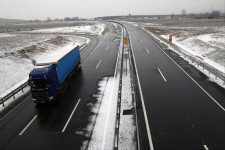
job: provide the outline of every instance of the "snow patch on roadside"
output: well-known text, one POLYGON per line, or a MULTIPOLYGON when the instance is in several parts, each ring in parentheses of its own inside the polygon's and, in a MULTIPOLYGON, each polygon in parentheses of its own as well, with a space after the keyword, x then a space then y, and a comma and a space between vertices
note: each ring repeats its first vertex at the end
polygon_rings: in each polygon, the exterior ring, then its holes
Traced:
MULTIPOLYGON (((210 48, 209 50, 205 49, 204 50, 204 53, 201 53, 201 51, 203 51, 201 48, 202 47, 195 48, 197 47, 194 47, 191 49, 187 47, 182 44, 179 44, 181 43, 176 41, 179 41, 175 38, 173 38, 173 43, 178 46, 185 50, 186 51, 194 56, 200 57, 202 60, 204 62, 210 65, 220 71, 224 73, 225 73, 225 63, 224 66, 221 65, 212 60, 209 59, 204 56, 205 53, 207 53, 211 52, 210 48), (194 49, 196 50, 193 50, 194 49)), ((163 39, 168 39, 168 36, 162 35, 161 37, 165 38, 163 39)), ((207 40, 210 40, 207 34, 208 39, 207 37, 207 40)), ((188 45, 187 43, 186 45, 188 45)))
POLYGON ((0 33, 0 38, 8 37, 15 36, 15 35, 8 34, 4 33, 0 33))
POLYGON ((118 78, 109 77, 104 77, 98 84, 99 88, 98 86, 99 93, 92 95, 97 99, 97 103, 95 104, 90 103, 89 106, 91 106, 92 111, 95 115, 91 116, 89 119, 90 123, 87 127, 86 129, 82 129, 82 131, 77 131, 76 134, 81 135, 92 138, 89 140, 91 141, 84 141, 81 149, 88 149, 97 150, 101 149, 102 143, 104 142, 103 140, 104 134, 106 134, 105 147, 105 149, 112 149, 114 143, 113 143, 115 127, 116 112, 117 100, 117 95, 119 80, 118 78), (107 131, 104 131, 105 126, 107 122, 106 123, 107 117, 107 113, 109 110, 109 121, 107 129, 107 131))

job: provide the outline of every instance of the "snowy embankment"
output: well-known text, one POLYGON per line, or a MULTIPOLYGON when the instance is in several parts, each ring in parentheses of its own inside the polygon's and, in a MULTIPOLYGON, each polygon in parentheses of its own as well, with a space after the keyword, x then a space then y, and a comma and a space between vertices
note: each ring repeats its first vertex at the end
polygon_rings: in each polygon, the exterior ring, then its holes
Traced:
MULTIPOLYGON (((78 45, 82 47, 90 43, 90 39, 86 38, 69 35, 67 36, 63 35, 47 34, 44 33, 40 34, 10 34, 2 33, 0 36, 0 86, 1 84, 0 91, 0 98, 6 95, 14 89, 18 87, 28 79, 29 72, 33 69, 33 65, 31 63, 31 59, 35 59, 38 62, 53 59, 64 53, 69 49, 71 49, 78 45)), ((101 35, 105 28, 105 24, 94 24, 93 26, 89 25, 85 26, 80 26, 71 27, 59 28, 59 30, 65 29, 67 30, 63 30, 63 33, 81 33, 94 34, 101 35), (76 31, 74 28, 76 27, 76 31)), ((52 28, 43 30, 47 32, 45 33, 50 33, 58 28, 50 29, 52 28)), ((36 31, 40 32, 39 30, 36 31)))
POLYGON ((106 26, 105 24, 101 24, 97 23, 93 25, 78 26, 66 27, 57 28, 45 29, 35 30, 31 32, 38 33, 67 33, 84 34, 88 34, 97 35, 95 34, 101 35, 103 32, 106 26))

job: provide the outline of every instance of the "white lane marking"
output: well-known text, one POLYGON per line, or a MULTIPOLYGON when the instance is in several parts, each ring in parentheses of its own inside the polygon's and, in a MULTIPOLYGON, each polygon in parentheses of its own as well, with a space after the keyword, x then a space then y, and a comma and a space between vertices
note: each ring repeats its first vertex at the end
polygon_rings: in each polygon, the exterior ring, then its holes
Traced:
MULTIPOLYGON (((161 49, 147 34, 147 37, 153 41, 153 44, 154 42, 156 46, 159 47, 162 52, 173 62, 188 76, 204 93, 205 91, 205 94, 209 96, 211 99, 212 100, 224 111, 225 111, 225 108, 222 107, 209 93, 201 86, 187 73, 184 69, 180 66, 167 54, 165 53, 167 52, 163 52, 165 51, 161 49)), ((146 34, 145 31, 144 33, 146 34)))
POLYGON ((21 131, 19 135, 22 135, 31 124, 37 117, 39 115, 35 115, 34 117, 22 131, 21 131))
POLYGON ((149 51, 146 47, 145 49, 149 55, 149 51))
POLYGON ((88 55, 91 56, 93 52, 93 51, 88 55))
POLYGON ((65 131, 74 113, 81 99, 79 99, 72 112, 65 125, 62 131, 63 133, 65 131))
POLYGON ((141 44, 142 43, 142 39, 140 39, 141 44))
POLYGON ((147 133, 149 141, 150 149, 153 150, 154 150, 152 139, 150 130, 149 123, 146 111, 144 100, 142 90, 140 83, 140 82, 139 76, 136 64, 136 61, 134 56, 134 52, 132 47, 132 43, 130 39, 130 41, 131 49, 133 54, 134 64, 137 75, 139 90, 139 91, 141 98, 142 105, 143 109, 144 117, 146 125, 147 133))
POLYGON ((107 51, 109 47, 109 44, 106 48, 107 51))
POLYGON ((167 82, 167 81, 163 74, 159 68, 157 68, 165 82, 167 82))
MULTIPOLYGON (((113 83, 112 87, 113 86, 112 92, 111 92, 109 104, 108 106, 109 108, 107 112, 106 125, 105 123, 104 130, 103 141, 101 145, 101 150, 104 150, 105 146, 107 132, 108 128, 109 121, 110 117, 109 119, 111 108, 113 96, 115 85, 117 70, 118 66, 118 62, 119 58, 120 50, 118 50, 117 57, 116 65, 114 73, 113 83)), ((120 46, 123 41, 122 38, 123 38, 121 35, 121 41, 120 46)))
POLYGON ((96 67, 96 71, 99 66, 101 62, 101 60, 100 60, 97 65, 96 67))
POLYGON ((207 146, 208 145, 203 145, 206 150, 209 150, 207 146))

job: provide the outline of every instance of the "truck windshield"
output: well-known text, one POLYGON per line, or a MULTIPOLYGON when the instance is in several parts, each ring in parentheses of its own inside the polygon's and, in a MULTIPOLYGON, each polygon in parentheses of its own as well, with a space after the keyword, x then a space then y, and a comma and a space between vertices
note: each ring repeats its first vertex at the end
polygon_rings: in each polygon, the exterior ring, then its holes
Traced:
POLYGON ((31 80, 30 82, 30 86, 34 88, 41 87, 47 87, 51 84, 51 80, 47 79, 41 79, 37 80, 31 80))

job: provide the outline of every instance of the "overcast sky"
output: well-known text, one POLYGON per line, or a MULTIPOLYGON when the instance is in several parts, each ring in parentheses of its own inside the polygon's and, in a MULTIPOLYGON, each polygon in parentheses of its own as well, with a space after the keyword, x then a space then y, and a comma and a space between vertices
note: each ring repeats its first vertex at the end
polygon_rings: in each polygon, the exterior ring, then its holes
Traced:
POLYGON ((81 18, 90 18, 102 16, 126 15, 130 14, 135 15, 147 15, 170 14, 181 14, 181 10, 185 9, 187 13, 202 13, 211 11, 211 3, 213 10, 219 10, 224 13, 225 5, 225 0, 0 0, 0 18, 28 19, 46 19, 48 16, 52 19, 69 17, 73 17, 77 16, 81 18))

